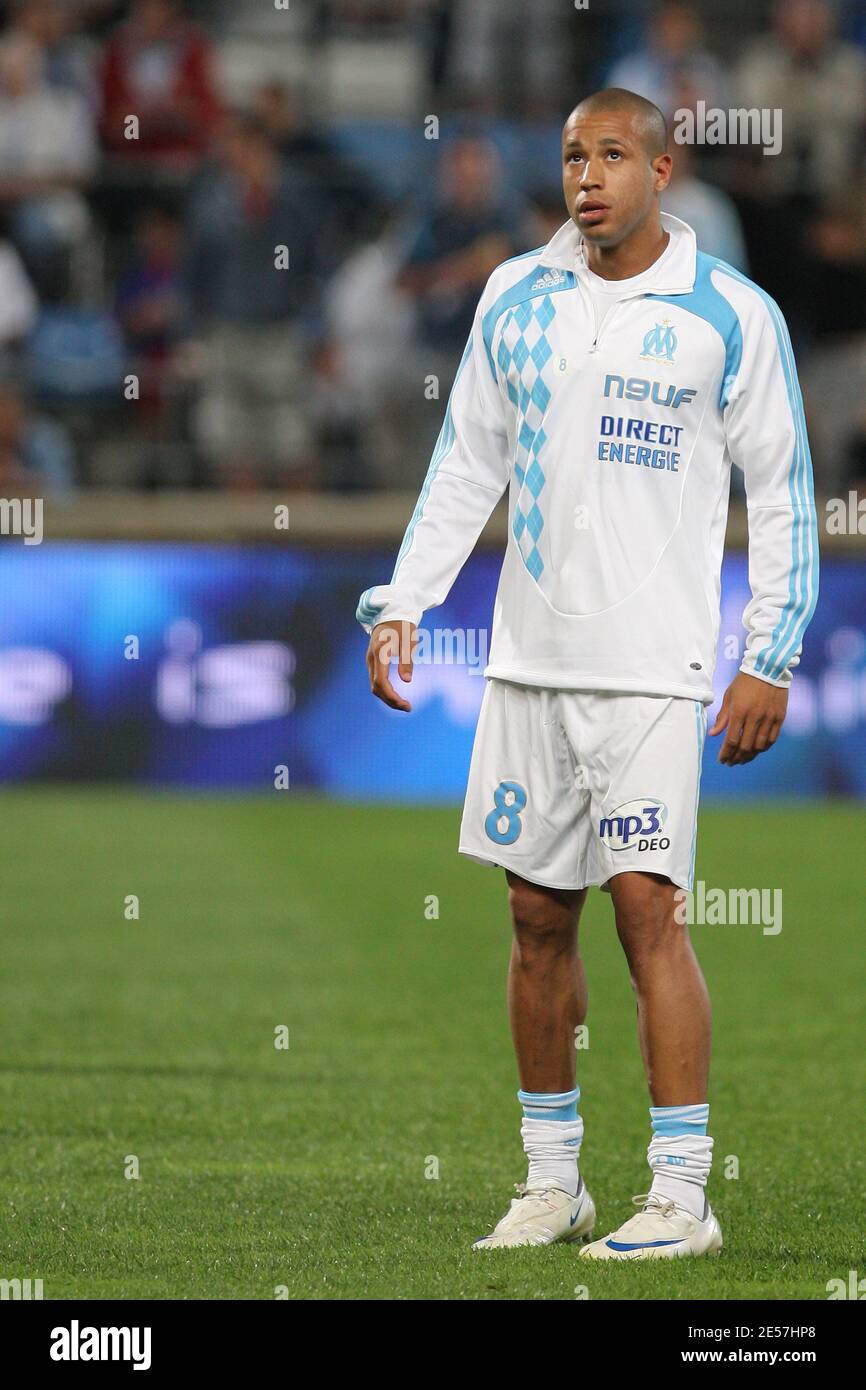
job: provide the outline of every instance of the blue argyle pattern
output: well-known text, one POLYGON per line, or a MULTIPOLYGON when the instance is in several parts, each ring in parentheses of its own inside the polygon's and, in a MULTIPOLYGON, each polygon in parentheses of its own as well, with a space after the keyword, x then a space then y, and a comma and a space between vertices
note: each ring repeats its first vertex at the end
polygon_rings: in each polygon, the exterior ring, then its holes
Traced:
POLYGON ((553 352, 546 333, 557 313, 549 293, 539 300, 528 300, 508 310, 503 321, 497 358, 509 399, 517 412, 517 445, 515 472, 520 489, 514 512, 513 533, 529 573, 537 581, 545 568, 538 544, 545 524, 540 498, 546 482, 542 455, 547 439, 543 426, 544 417, 551 398, 551 389, 544 376, 553 352))

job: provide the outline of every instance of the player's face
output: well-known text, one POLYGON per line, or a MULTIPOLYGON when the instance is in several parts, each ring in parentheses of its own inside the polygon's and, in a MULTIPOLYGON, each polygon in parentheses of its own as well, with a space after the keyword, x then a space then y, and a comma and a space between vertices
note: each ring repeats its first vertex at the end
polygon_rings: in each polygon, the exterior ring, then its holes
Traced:
POLYGON ((569 117, 563 132, 563 185, 567 209, 585 239, 602 247, 615 247, 627 238, 651 214, 657 192, 666 186, 670 175, 670 156, 664 155, 651 161, 644 145, 639 125, 633 114, 615 110, 583 115, 578 110, 569 117))

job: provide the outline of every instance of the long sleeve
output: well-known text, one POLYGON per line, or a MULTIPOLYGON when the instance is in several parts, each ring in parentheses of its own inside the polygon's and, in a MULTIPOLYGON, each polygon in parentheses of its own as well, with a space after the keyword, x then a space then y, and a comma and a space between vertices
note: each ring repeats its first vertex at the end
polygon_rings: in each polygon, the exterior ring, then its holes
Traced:
POLYGON ((749 541, 749 580, 752 596, 742 618, 748 634, 741 670, 777 686, 787 686, 800 655, 804 633, 815 607, 818 590, 818 548, 811 461, 802 402, 793 353, 785 321, 777 305, 767 297, 755 294, 743 330, 742 359, 725 411, 725 427, 731 460, 743 470, 747 497, 749 541))
POLYGON ((378 623, 394 621, 419 622, 425 610, 442 604, 509 482, 510 468, 502 401, 490 367, 483 338, 480 305, 455 379, 443 424, 416 507, 405 534, 390 583, 371 587, 361 596, 356 618, 368 632, 378 623))

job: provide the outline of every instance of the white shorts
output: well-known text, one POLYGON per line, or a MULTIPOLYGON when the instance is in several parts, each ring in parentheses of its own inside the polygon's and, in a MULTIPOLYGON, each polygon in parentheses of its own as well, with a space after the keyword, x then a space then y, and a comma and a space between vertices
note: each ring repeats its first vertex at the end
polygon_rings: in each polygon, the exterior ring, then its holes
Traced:
POLYGON ((605 885, 618 873, 637 870, 663 875, 682 888, 692 889, 701 762, 706 729, 706 709, 700 702, 684 698, 544 689, 491 679, 485 691, 474 744, 458 850, 481 863, 501 866, 543 886, 566 889, 605 885))

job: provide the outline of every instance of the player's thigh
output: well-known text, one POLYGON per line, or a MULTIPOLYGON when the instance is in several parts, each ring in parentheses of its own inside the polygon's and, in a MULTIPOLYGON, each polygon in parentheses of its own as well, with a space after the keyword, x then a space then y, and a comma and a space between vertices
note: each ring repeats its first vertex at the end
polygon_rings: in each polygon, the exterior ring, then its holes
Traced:
POLYGON ((597 881, 608 884, 617 875, 628 871, 665 877, 681 890, 692 887, 701 763, 706 726, 704 707, 698 702, 686 699, 594 695, 585 697, 584 717, 581 723, 592 806, 592 842, 597 881))
POLYGON ((583 886, 579 871, 575 825, 586 794, 576 787, 569 752, 558 718, 555 692, 491 680, 486 690, 475 738, 460 837, 460 852, 482 862, 500 865, 531 883, 562 890, 575 890, 583 886))

